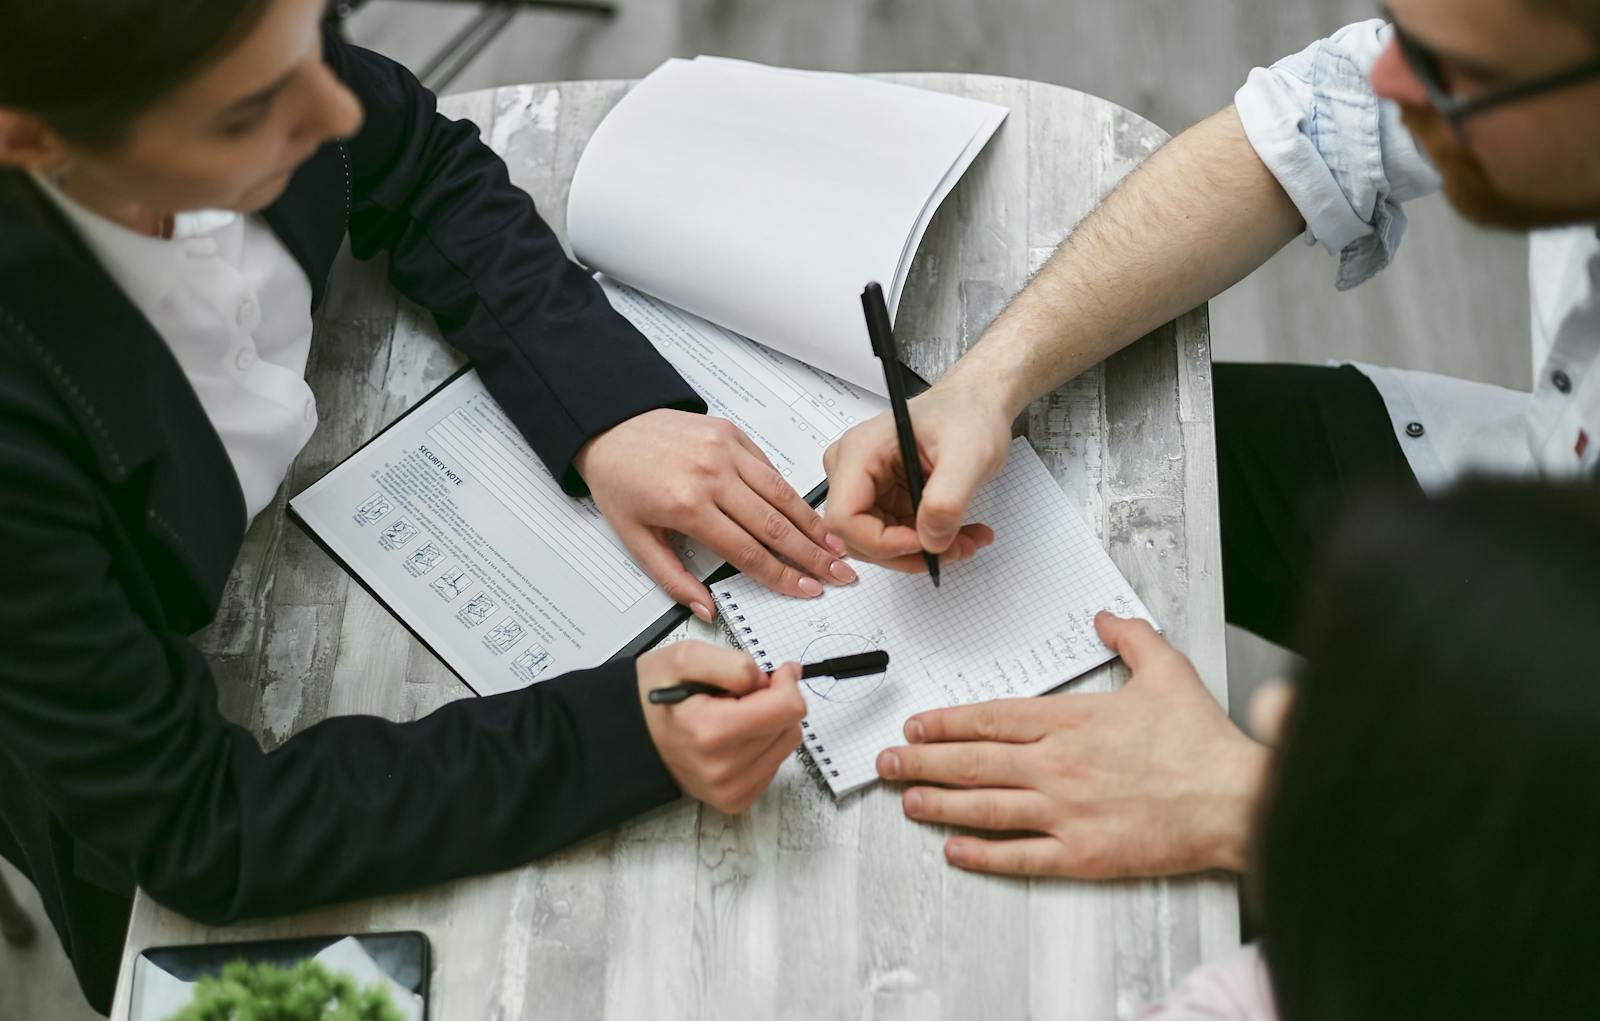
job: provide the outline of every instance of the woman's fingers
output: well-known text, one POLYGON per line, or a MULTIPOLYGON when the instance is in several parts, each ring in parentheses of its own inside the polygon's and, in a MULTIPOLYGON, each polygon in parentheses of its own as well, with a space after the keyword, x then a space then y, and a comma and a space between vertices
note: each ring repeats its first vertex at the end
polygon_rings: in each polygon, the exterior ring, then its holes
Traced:
MULTIPOLYGON (((726 494, 719 503, 720 509, 736 524, 750 534, 759 536, 765 547, 805 573, 812 579, 833 584, 846 584, 856 580, 856 572, 830 549, 819 545, 800 529, 786 513, 753 490, 746 489, 726 494)), ((808 507, 795 496, 796 501, 809 512, 808 507)))
POLYGON ((647 574, 659 586, 676 602, 689 608, 699 618, 708 623, 713 619, 712 600, 708 589, 684 567, 676 552, 659 531, 642 525, 625 524, 614 529, 628 551, 647 574))
POLYGON ((741 572, 748 575, 775 592, 801 598, 814 598, 822 593, 822 585, 816 579, 777 559, 764 543, 719 509, 703 517, 704 523, 694 537, 741 572))
POLYGON ((752 461, 741 464, 740 475, 755 492, 787 515, 805 535, 818 545, 833 550, 838 556, 843 554, 843 541, 829 532, 822 517, 806 500, 806 494, 799 493, 760 447, 741 431, 738 435, 738 442, 751 455, 752 461))

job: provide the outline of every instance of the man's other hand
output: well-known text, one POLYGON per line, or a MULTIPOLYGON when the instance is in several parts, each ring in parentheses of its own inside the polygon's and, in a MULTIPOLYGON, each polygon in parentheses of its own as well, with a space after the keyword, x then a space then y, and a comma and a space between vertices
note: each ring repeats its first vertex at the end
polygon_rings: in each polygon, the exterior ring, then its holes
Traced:
POLYGON ((905 813, 913 819, 1004 834, 991 837, 955 835, 945 843, 947 860, 964 869, 998 873, 1100 878, 1171 875, 1213 869, 1241 870, 1248 829, 1268 753, 1236 728, 1204 686, 1190 662, 1144 622, 1100 614, 1094 623, 1102 639, 1121 656, 1133 675, 1119 691, 997 701, 918 714, 904 725, 909 745, 884 751, 876 762, 881 777, 913 784, 901 794, 905 813))

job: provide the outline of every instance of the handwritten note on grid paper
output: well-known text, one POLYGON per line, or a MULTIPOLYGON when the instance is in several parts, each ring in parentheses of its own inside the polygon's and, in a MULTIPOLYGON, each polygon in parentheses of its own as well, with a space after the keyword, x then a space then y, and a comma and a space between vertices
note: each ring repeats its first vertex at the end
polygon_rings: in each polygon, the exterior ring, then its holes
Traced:
POLYGON ((1025 439, 1014 440, 1005 470, 976 495, 968 519, 992 525, 998 541, 970 561, 945 567, 942 587, 936 590, 925 575, 908 575, 858 562, 859 582, 849 587, 828 587, 820 598, 805 600, 780 596, 741 576, 714 586, 713 594, 723 618, 742 645, 766 667, 883 649, 892 657, 886 674, 845 680, 817 679, 801 682, 809 712, 803 728, 807 749, 837 797, 875 781, 875 758, 882 749, 903 743, 903 722, 916 712, 1001 698, 1040 695, 1115 657, 1094 632, 1093 616, 1101 610, 1155 621, 1025 439))

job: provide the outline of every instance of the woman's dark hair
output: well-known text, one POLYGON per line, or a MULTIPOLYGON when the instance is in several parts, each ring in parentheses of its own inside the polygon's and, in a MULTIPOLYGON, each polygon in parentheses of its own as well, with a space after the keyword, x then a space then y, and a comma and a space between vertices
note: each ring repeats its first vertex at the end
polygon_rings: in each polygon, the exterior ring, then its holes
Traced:
POLYGON ((62 136, 81 145, 106 148, 118 145, 131 122, 170 91, 202 70, 251 29, 274 0, 0 0, 0 106, 27 111, 41 118, 62 136))
POLYGON ((1600 491, 1477 482, 1431 503, 1379 503, 1353 515, 1331 543, 1303 619, 1308 666, 1297 685, 1257 829, 1255 877, 1268 964, 1282 1021, 1570 1018, 1600 1016, 1600 491))

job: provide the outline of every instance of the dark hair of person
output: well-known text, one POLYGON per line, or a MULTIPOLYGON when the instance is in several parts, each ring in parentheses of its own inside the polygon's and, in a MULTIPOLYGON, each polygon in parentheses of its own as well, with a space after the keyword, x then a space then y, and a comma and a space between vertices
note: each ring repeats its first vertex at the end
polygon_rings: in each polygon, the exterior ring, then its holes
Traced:
POLYGON ((1282 1021, 1349 1021, 1600 1017, 1600 490, 1473 482, 1435 502, 1374 503, 1350 516, 1329 546, 1302 619, 1308 665, 1297 684, 1256 831, 1254 879, 1266 958, 1282 1021))
POLYGON ((0 0, 0 106, 25 111, 40 118, 65 139, 89 147, 112 148, 122 141, 131 123, 170 91, 195 76, 251 30, 274 0, 0 0))

